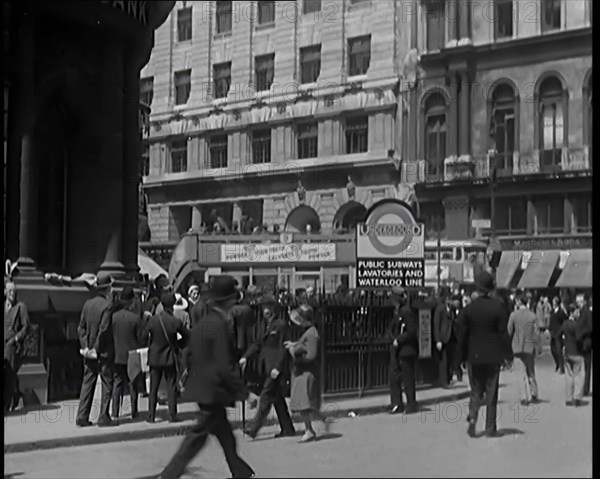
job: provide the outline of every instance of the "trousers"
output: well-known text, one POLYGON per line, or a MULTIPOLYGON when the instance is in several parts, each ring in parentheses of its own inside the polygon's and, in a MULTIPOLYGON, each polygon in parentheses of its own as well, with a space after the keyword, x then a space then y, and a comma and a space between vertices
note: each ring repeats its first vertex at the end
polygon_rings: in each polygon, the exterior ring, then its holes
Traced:
POLYGON ((564 373, 564 359, 562 353, 563 341, 559 334, 558 336, 552 336, 550 345, 551 349, 551 353, 554 360, 556 369, 564 373))
POLYGON ((389 377, 391 405, 396 406, 404 407, 402 392, 404 388, 408 407, 416 407, 416 389, 415 368, 416 358, 412 357, 398 357, 393 349, 390 354, 389 377))
POLYGON ((114 369, 113 401, 113 416, 116 420, 119 418, 121 399, 126 385, 128 386, 131 402, 131 413, 133 418, 138 415, 138 395, 136 385, 129 380, 127 368, 127 364, 115 364, 114 369))
POLYGON ((584 358, 581 356, 568 355, 565 359, 565 381, 566 401, 581 400, 584 394, 584 358))
POLYGON ((592 359, 592 351, 591 349, 583 353, 584 367, 584 373, 583 394, 586 396, 590 394, 591 379, 592 359))
POLYGON ((167 396, 169 416, 171 419, 175 418, 177 411, 177 375, 175 365, 159 367, 150 367, 150 381, 149 404, 149 418, 154 420, 158 399, 158 393, 160 384, 163 376, 164 376, 167 388, 167 396))
POLYGON ((253 437, 257 434, 267 417, 273 405, 281 428, 282 433, 292 435, 295 431, 288 409, 282 387, 280 383, 281 374, 277 379, 273 379, 269 376, 265 381, 260 394, 259 407, 258 411, 249 432, 253 437))
POLYGON ((537 398, 538 394, 538 387, 535 375, 535 357, 533 353, 518 353, 514 355, 515 360, 514 364, 518 378, 518 383, 521 399, 525 401, 529 401, 533 398, 537 398))
POLYGON ((96 360, 90 359, 84 359, 84 370, 78 409, 77 416, 77 422, 88 422, 93 402, 93 398, 98 376, 100 376, 102 387, 100 409, 98 419, 110 419, 109 410, 113 386, 113 371, 114 365, 112 361, 104 358, 100 358, 96 360))
POLYGON ((483 403, 483 397, 485 393, 486 403, 485 429, 486 433, 492 433, 496 431, 497 407, 500 370, 500 365, 494 364, 468 364, 468 371, 471 389, 469 405, 469 415, 472 422, 476 423, 477 421, 479 410, 483 403))

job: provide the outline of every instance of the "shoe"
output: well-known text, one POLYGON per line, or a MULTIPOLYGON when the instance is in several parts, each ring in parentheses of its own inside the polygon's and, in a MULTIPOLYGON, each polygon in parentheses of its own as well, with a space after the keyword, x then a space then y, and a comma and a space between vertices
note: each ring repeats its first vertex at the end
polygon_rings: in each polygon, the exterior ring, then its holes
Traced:
POLYGON ((178 423, 182 421, 177 417, 170 417, 168 421, 170 423, 178 423))
POLYGON ((231 477, 234 479, 248 479, 256 477, 254 472, 250 472, 242 475, 235 475, 231 477))
POLYGON ((469 437, 474 438, 476 433, 475 428, 475 423, 471 421, 470 420, 467 430, 467 435, 468 433, 469 437))
POLYGON ((501 437, 497 430, 493 430, 491 431, 487 431, 485 432, 485 436, 488 438, 496 438, 501 437))
POLYGON ((84 421, 78 420, 76 422, 76 426, 83 428, 84 427, 88 427, 93 426, 93 423, 88 420, 84 421))
POLYGON ((274 438, 294 437, 295 437, 296 433, 295 431, 291 432, 285 432, 281 431, 273 436, 275 437, 274 438))
POLYGON ((530 406, 529 405, 529 401, 525 400, 521 400, 520 402, 521 406, 526 407, 530 406))
POLYGON ((537 396, 532 396, 530 403, 531 404, 539 404, 540 402, 537 396))
POLYGON ((101 418, 100 420, 99 418, 97 425, 100 427, 108 427, 115 426, 117 423, 112 420, 113 419, 107 418, 101 418))
POLYGON ((413 414, 418 412, 419 410, 419 406, 416 404, 412 405, 409 405, 406 407, 405 414, 413 414))
POLYGON ((139 417, 139 413, 136 411, 137 412, 133 412, 131 415, 132 420, 134 420, 138 418, 139 417))
POLYGON ((316 434, 307 432, 304 433, 304 434, 298 442, 299 443, 305 443, 314 441, 316 438, 316 434))
POLYGON ((390 414, 396 414, 404 412, 404 408, 403 406, 395 405, 391 407, 391 408, 389 411, 390 414))
POLYGON ((256 438, 257 434, 257 432, 253 432, 255 431, 245 429, 243 432, 244 436, 249 440, 253 440, 256 438))
POLYGON ((583 406, 583 401, 581 400, 576 399, 574 402, 574 406, 576 407, 580 407, 583 406))
POLYGON ((566 401, 565 404, 567 406, 573 406, 575 405, 573 401, 566 401))
POLYGON ((155 423, 155 418, 153 417, 148 417, 146 420, 146 422, 151 424, 155 423))

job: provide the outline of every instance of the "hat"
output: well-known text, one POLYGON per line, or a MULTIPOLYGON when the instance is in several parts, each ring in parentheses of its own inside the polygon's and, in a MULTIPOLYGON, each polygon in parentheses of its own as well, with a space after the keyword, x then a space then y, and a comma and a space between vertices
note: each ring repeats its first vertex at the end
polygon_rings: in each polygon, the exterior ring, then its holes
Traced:
POLYGON ((315 319, 314 311, 311 306, 305 305, 301 305, 295 309, 290 312, 290 320, 295 324, 299 326, 303 326, 303 321, 307 321, 314 325, 315 319))
POLYGON ((229 300, 236 299, 236 300, 240 298, 239 292, 236 287, 238 282, 232 277, 228 275, 214 276, 210 293, 212 300, 216 302, 223 302, 229 300))
POLYGON ((192 292, 195 290, 199 292, 200 292, 200 290, 199 286, 194 284, 189 287, 187 293, 188 297, 191 296, 192 292))
POLYGON ((160 274, 155 280, 154 284, 156 289, 161 290, 165 288, 169 285, 169 281, 167 277, 163 274, 160 274))
POLYGON ((125 287, 122 291, 120 295, 120 300, 123 301, 131 301, 134 299, 135 295, 132 287, 125 287))
POLYGON ((164 309, 169 309, 173 308, 176 302, 176 296, 171 292, 166 292, 161 295, 161 305, 162 303, 164 309))
POLYGON ((475 279, 475 285, 478 291, 484 293, 489 293, 494 289, 495 285, 495 281, 493 276, 488 272, 484 270, 479 273, 475 279))
POLYGON ((174 307, 175 310, 183 310, 187 309, 188 305, 188 303, 184 297, 181 294, 177 293, 175 295, 176 301, 174 307))
POLYGON ((406 289, 400 286, 394 286, 391 291, 391 295, 394 296, 402 296, 406 294, 406 289))
POLYGON ((112 284, 112 278, 110 275, 104 274, 99 274, 97 278, 96 287, 98 290, 109 288, 112 284))

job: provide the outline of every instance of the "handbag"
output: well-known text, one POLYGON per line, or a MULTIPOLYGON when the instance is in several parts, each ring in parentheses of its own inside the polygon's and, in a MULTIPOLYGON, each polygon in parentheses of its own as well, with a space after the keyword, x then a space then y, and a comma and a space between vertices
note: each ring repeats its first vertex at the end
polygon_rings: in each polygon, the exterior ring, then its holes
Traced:
MULTIPOLYGON (((170 340, 163 322, 160 314, 158 314, 158 319, 160 323, 165 337, 171 349, 175 356, 175 364, 176 376, 178 380, 176 386, 178 391, 181 392, 183 386, 185 385, 181 383, 179 363, 178 358, 176 352, 177 348, 172 344, 170 340)), ((188 370, 184 371, 186 380, 187 378, 187 371, 188 370)), ((181 376, 183 377, 183 373, 181 376)))

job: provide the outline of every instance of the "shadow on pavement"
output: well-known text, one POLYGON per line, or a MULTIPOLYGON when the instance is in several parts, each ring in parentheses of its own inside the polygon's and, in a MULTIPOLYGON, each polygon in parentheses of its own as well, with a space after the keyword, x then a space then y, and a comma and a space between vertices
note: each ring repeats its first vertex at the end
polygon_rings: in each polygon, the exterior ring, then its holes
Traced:
POLYGON ((325 440, 336 439, 343 437, 343 435, 342 434, 334 433, 327 433, 329 434, 324 434, 320 436, 317 436, 315 440, 317 442, 325 440))
POLYGON ((5 413, 5 417, 17 416, 25 414, 36 411, 43 411, 56 410, 61 408, 61 405, 51 404, 45 405, 33 405, 27 406, 5 413))
POLYGON ((17 472, 19 473, 12 473, 6 474, 4 475, 4 479, 11 479, 15 478, 19 476, 23 476, 25 474, 21 472, 17 472))
MULTIPOLYGON (((516 435, 522 435, 525 433, 521 430, 516 428, 502 428, 497 430, 496 435, 491 438, 500 438, 505 436, 516 435)), ((478 438, 485 437, 485 432, 481 432, 474 437, 478 438)))

